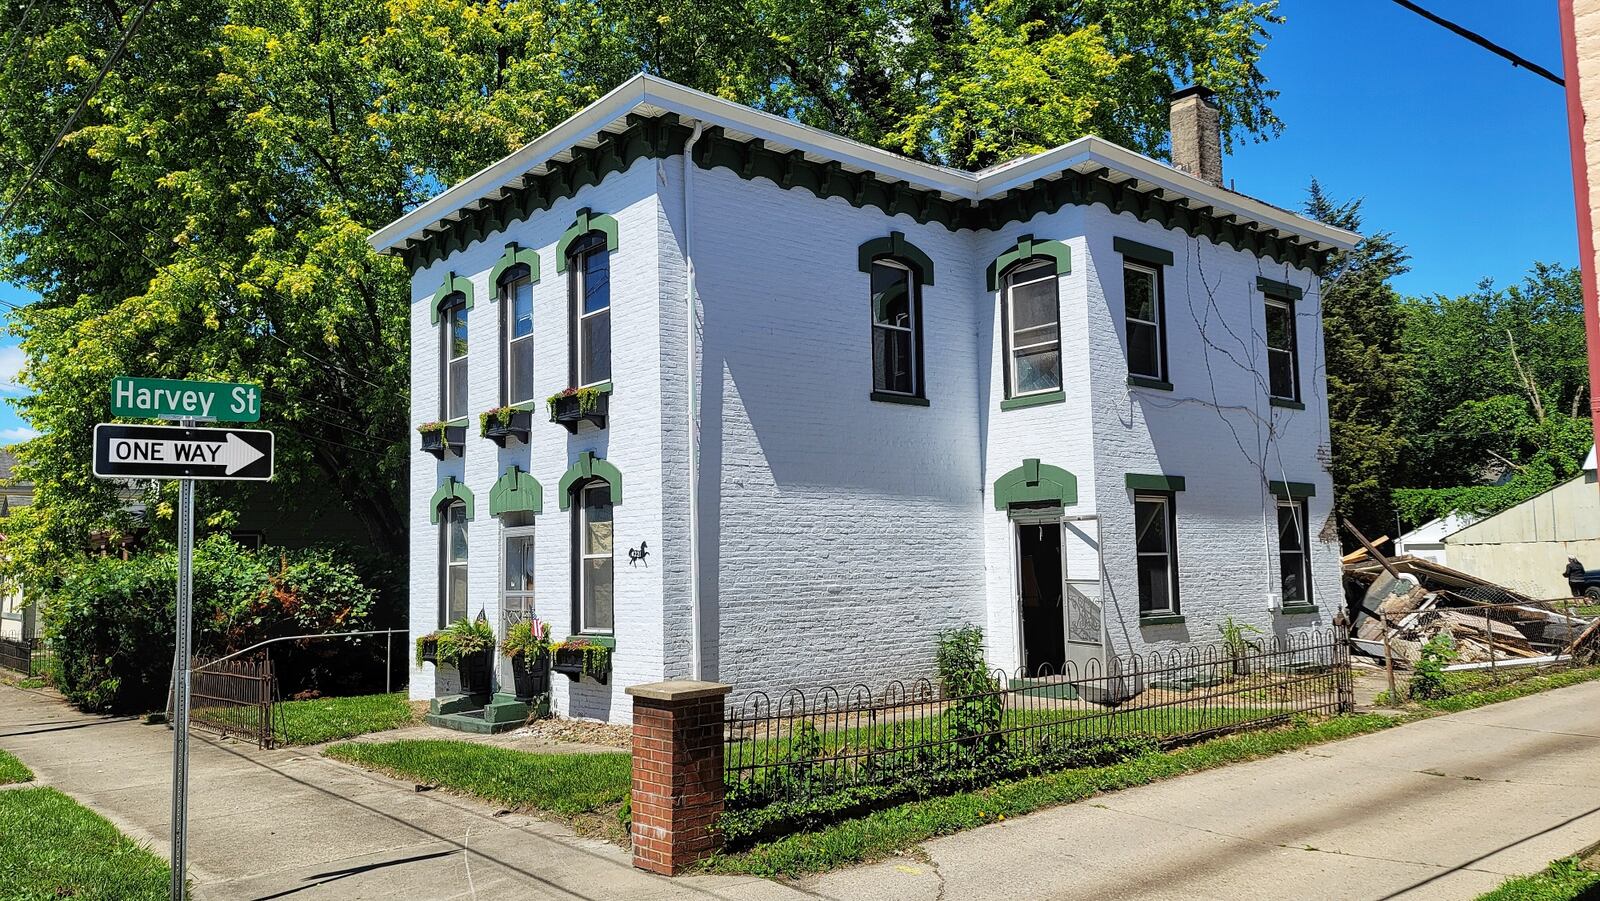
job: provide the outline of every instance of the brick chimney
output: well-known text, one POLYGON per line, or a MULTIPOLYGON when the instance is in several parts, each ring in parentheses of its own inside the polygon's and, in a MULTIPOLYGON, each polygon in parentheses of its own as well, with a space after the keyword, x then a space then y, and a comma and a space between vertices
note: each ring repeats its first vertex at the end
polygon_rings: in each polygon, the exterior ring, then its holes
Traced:
POLYGON ((1218 186, 1223 185, 1220 125, 1220 110, 1215 101, 1215 92, 1200 86, 1191 86, 1170 95, 1171 156, 1174 167, 1218 186))

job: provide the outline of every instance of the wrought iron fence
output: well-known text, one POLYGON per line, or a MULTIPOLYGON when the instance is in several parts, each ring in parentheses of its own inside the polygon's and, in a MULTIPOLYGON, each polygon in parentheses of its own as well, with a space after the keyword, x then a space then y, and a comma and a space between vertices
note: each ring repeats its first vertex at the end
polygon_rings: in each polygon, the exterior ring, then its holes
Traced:
MULTIPOLYGON (((256 657, 210 661, 194 658, 191 676, 190 723, 220 732, 224 737, 231 736, 254 740, 260 748, 272 748, 277 736, 277 684, 272 662, 267 654, 263 653, 256 657)), ((173 703, 169 692, 168 712, 170 720, 173 703)))
POLYGON ((16 671, 27 677, 42 675, 48 672, 53 658, 53 651, 49 642, 43 638, 30 640, 0 639, 0 667, 16 671))
POLYGON ((837 795, 840 808, 955 790, 1035 772, 1104 763, 1144 749, 1172 746, 1224 733, 1281 724, 1301 716, 1329 715, 1353 708, 1348 650, 1342 628, 1273 639, 1179 649, 1166 654, 1112 657, 1059 671, 1046 667, 1032 674, 991 671, 982 691, 948 694, 932 681, 892 682, 880 695, 861 684, 847 690, 789 691, 774 699, 757 691, 729 703, 725 719, 724 770, 729 810, 740 811, 837 795))

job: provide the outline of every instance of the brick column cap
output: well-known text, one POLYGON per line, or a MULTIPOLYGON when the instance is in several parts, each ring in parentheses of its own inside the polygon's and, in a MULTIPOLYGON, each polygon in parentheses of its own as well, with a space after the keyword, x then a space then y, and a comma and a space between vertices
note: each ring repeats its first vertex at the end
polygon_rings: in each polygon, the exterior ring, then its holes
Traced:
POLYGON ((731 691, 733 686, 719 683, 694 680, 669 680, 659 682, 634 685, 626 688, 626 694, 638 698, 666 702, 675 702, 727 696, 731 691))

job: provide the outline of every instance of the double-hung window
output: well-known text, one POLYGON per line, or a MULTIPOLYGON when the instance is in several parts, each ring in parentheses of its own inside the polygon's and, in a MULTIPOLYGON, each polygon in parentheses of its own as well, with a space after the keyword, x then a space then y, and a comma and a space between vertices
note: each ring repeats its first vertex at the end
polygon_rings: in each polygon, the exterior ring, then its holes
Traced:
POLYGON ((579 631, 587 633, 612 633, 614 628, 613 507, 611 485, 603 480, 593 480, 578 489, 575 520, 576 531, 576 549, 577 623, 579 631))
POLYGON ((468 324, 465 297, 459 293, 445 299, 440 308, 441 338, 441 412, 443 420, 451 420, 467 416, 468 362, 468 324))
POLYGON ((1164 346, 1161 272, 1153 267, 1125 260, 1123 267, 1123 286, 1129 374, 1161 381, 1167 378, 1164 346))
POLYGON ((910 268, 892 260, 877 260, 871 264, 873 391, 878 392, 918 397, 922 395, 921 376, 920 296, 916 277, 910 268))
POLYGON ((1280 498, 1277 503, 1279 556, 1282 602, 1285 607, 1311 604, 1309 557, 1309 533, 1306 502, 1302 499, 1280 498))
POLYGON ((1015 397, 1060 390, 1062 386, 1062 371, 1058 279, 1054 263, 1049 260, 1020 265, 1007 274, 1005 282, 1005 317, 1006 321, 1009 395, 1015 397))
POLYGON ((1163 492, 1136 492, 1134 498, 1139 610, 1142 616, 1175 614, 1179 612, 1174 494, 1163 492))
POLYGON ((1268 360, 1269 390, 1271 398, 1289 401, 1299 401, 1299 383, 1294 300, 1272 294, 1266 294, 1265 301, 1266 338, 1268 360))
POLYGON ((596 385, 609 381, 611 376, 611 322, 609 253, 604 232, 594 231, 575 241, 569 252, 569 261, 571 309, 571 383, 577 387, 596 385))
POLYGON ((502 334, 504 341, 502 383, 502 403, 505 407, 534 400, 533 289, 532 282, 527 267, 520 266, 501 283, 502 334))
POLYGON ((441 517, 441 588, 440 627, 467 617, 468 603, 468 522, 465 504, 458 499, 447 504, 441 517))

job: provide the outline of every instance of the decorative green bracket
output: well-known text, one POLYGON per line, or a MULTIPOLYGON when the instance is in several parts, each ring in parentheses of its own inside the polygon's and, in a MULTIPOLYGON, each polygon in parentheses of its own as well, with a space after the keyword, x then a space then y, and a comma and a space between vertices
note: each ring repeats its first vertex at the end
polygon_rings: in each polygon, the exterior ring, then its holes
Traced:
POLYGON ((1125 477, 1127 488, 1138 490, 1176 492, 1185 490, 1185 479, 1181 476, 1176 476, 1141 474, 1128 473, 1125 477))
POLYGON ((620 470, 602 458, 596 457, 592 451, 584 451, 563 475, 558 485, 560 509, 564 511, 570 509, 573 488, 590 479, 598 478, 607 482, 611 488, 611 497, 613 505, 621 504, 623 498, 621 475, 620 470))
POLYGON ((475 502, 473 494, 467 487, 452 476, 447 478, 445 482, 433 495, 430 500, 430 521, 435 524, 439 523, 440 512, 444 504, 453 499, 458 499, 462 501, 465 507, 467 520, 475 519, 475 502))
POLYGON ((611 216, 603 214, 592 214, 590 208, 582 208, 578 212, 573 224, 564 232, 556 247, 556 261, 558 273, 566 271, 568 263, 568 250, 574 242, 593 231, 602 231, 606 236, 606 246, 608 251, 616 251, 619 246, 619 229, 617 221, 611 216))
POLYGON ((872 264, 876 259, 888 257, 903 263, 915 271, 921 284, 931 286, 935 280, 934 262, 928 255, 906 240, 903 233, 894 230, 888 237, 875 238, 861 244, 858 249, 858 267, 860 272, 870 272, 872 264))
POLYGON ((469 278, 458 276, 454 271, 449 271, 446 276, 443 283, 433 296, 430 303, 430 310, 431 322, 436 325, 439 321, 440 306, 447 298, 456 293, 462 293, 465 299, 464 308, 469 310, 473 307, 475 294, 473 285, 469 278))
POLYGON ((1015 264, 1032 259, 1052 259, 1055 264, 1055 272, 1058 276, 1069 274, 1071 270, 1071 252, 1069 247, 1060 241, 1052 240, 1035 241, 1032 234, 1021 236, 1013 247, 1000 255, 988 267, 986 273, 988 290, 995 291, 999 289, 999 278, 1001 274, 1015 264))
POLYGON ((1316 496, 1315 485, 1311 483, 1286 481, 1269 481, 1269 489, 1272 494, 1280 498, 1289 499, 1302 499, 1316 496))
POLYGON ((1303 295, 1301 289, 1286 283, 1258 276, 1257 281, 1257 287, 1262 293, 1290 301, 1299 301, 1303 295))
POLYGON ((495 483, 491 490, 489 512, 492 517, 511 512, 526 512, 537 515, 542 513, 543 489, 539 482, 529 473, 513 465, 509 471, 495 483))
POLYGON ((515 243, 509 243, 491 271, 489 282, 491 289, 491 300, 498 296, 498 286, 503 275, 515 266, 524 265, 528 267, 530 283, 538 283, 541 277, 539 257, 536 250, 529 248, 521 248, 515 243))
POLYGON ((994 506, 996 510, 1004 510, 1013 504, 1058 503, 1065 508, 1077 503, 1077 479, 1070 471, 1053 466, 1041 464, 1037 458, 1028 458, 1018 467, 1006 473, 996 480, 993 487, 994 506))
POLYGON ((1114 250, 1125 257, 1148 264, 1160 266, 1174 266, 1174 256, 1171 251, 1119 237, 1114 237, 1113 242, 1114 250))

